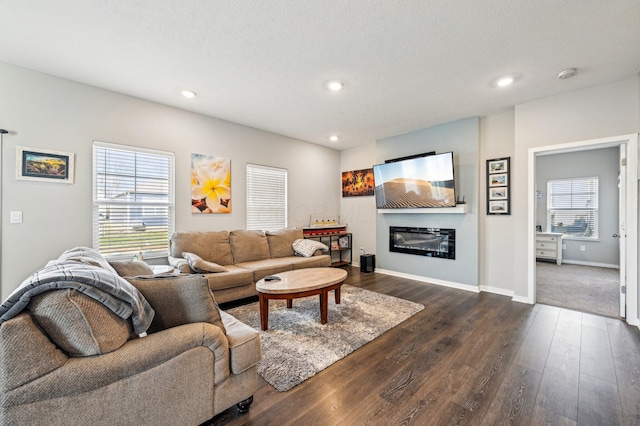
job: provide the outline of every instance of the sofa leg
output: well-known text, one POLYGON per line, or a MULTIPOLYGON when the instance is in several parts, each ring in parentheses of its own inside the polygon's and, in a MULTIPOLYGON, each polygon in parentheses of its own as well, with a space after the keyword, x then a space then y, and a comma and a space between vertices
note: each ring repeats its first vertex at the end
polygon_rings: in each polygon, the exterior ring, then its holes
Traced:
POLYGON ((240 413, 243 414, 249 411, 250 405, 252 404, 253 400, 253 396, 250 396, 249 398, 242 401, 236 404, 240 413))

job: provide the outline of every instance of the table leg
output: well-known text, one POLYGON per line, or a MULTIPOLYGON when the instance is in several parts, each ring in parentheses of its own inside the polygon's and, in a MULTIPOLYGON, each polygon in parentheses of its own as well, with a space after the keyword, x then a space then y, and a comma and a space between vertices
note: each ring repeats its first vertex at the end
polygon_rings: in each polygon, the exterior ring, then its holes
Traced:
POLYGON ((261 293, 259 293, 259 306, 260 312, 261 328, 263 331, 268 329, 268 313, 269 315, 268 299, 261 293))
POLYGON ((335 301, 336 304, 340 304, 340 302, 341 292, 340 294, 341 287, 337 287, 334 291, 335 301))
POLYGON ((287 299, 287 308, 291 309, 292 307, 292 299, 287 299))
POLYGON ((320 293, 320 310, 321 324, 326 324, 328 321, 328 291, 324 290, 320 293))

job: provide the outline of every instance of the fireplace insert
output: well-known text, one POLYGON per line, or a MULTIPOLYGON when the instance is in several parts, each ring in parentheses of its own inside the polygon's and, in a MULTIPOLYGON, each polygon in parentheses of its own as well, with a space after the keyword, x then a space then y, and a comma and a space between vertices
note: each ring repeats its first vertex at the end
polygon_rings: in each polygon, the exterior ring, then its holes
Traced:
POLYGON ((431 228, 399 227, 391 226, 389 234, 389 251, 393 252, 419 255, 449 259, 455 259, 455 229, 431 228))

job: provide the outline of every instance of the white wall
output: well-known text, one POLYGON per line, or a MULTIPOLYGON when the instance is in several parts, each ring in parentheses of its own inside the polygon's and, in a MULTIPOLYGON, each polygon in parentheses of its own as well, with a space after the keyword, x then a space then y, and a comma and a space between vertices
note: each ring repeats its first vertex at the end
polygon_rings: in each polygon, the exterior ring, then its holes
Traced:
POLYGON ((515 107, 515 155, 514 174, 512 178, 512 190, 513 202, 515 254, 514 261, 514 289, 516 296, 527 297, 528 232, 527 215, 528 202, 528 149, 566 143, 636 133, 640 131, 639 115, 638 78, 626 80, 562 94, 519 105, 515 107))
MULTIPOLYGON (((366 253, 371 254, 376 254, 376 232, 375 227, 376 221, 375 196, 360 196, 358 197, 345 197, 341 199, 340 206, 341 222, 348 224, 348 231, 353 233, 353 263, 359 266, 359 257, 360 253, 359 248, 363 247, 366 253)), ((357 148, 341 151, 341 172, 371 168, 375 163, 375 142, 370 143, 357 148)))
POLYGON ((289 226, 307 226, 311 214, 339 215, 340 208, 340 155, 338 151, 301 141, 100 89, 5 64, 0 64, 0 127, 11 131, 4 139, 2 150, 2 203, 1 299, 5 298, 30 274, 66 249, 80 245, 92 246, 92 141, 97 140, 176 152, 176 230, 229 230, 245 228, 245 164, 249 162, 285 168, 289 171, 289 226), (190 153, 230 157, 232 173, 232 214, 192 215, 190 205, 190 153), (15 154, 17 145, 76 153, 75 183, 71 185, 37 182, 17 181, 15 177, 15 154), (9 224, 9 211, 23 211, 24 223, 9 224))
MULTIPOLYGON (((514 269, 513 265, 515 241, 513 237, 514 233, 514 215, 486 215, 486 204, 487 183, 486 174, 486 161, 490 159, 510 157, 511 176, 513 180, 514 158, 514 129, 515 123, 514 110, 482 118, 480 122, 480 174, 479 178, 480 186, 479 243, 480 247, 479 264, 480 286, 490 291, 512 295, 514 287, 514 269)), ((512 199, 511 210, 515 207, 512 199)))

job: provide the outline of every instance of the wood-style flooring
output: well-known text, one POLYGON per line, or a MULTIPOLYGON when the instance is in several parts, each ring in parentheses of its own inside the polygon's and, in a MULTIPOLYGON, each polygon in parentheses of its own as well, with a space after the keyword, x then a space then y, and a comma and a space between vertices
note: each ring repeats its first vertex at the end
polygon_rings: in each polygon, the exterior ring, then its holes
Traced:
POLYGON ((473 293, 375 273, 362 273, 356 268, 347 267, 349 274, 347 284, 425 304, 424 310, 288 392, 278 392, 260 377, 254 402, 247 414, 239 415, 235 406, 212 419, 207 425, 452 425, 457 424, 484 425, 640 425, 640 331, 619 320, 538 304, 534 306, 514 302, 508 297, 486 293, 473 293))

